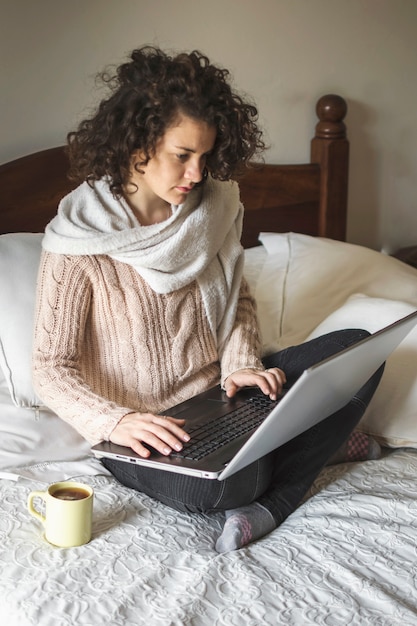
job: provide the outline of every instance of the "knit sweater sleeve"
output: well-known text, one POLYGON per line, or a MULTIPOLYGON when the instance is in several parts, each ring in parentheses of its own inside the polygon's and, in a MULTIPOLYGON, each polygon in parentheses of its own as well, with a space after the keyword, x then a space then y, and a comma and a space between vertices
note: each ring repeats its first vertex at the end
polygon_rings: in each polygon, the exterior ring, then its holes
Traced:
POLYGON ((94 393, 85 380, 82 373, 83 334, 92 295, 91 276, 87 270, 88 265, 80 260, 84 257, 69 257, 62 255, 43 253, 39 271, 37 305, 36 303, 33 357, 33 383, 37 394, 44 403, 72 426, 92 444, 108 439, 111 432, 123 416, 132 411, 127 407, 123 407, 94 393))
POLYGON ((240 289, 239 298, 236 316, 233 328, 228 338, 221 360, 221 381, 222 385, 227 377, 235 371, 248 368, 264 370, 261 359, 261 343, 259 327, 256 311, 256 303, 250 292, 247 281, 243 278, 240 289))

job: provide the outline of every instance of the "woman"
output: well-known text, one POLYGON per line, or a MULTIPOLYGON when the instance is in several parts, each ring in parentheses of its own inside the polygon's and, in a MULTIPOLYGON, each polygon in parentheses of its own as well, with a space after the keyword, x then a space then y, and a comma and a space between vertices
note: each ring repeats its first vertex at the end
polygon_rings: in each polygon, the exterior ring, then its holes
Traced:
MULTIPOLYGON (((242 250, 240 244, 242 213, 238 186, 230 179, 264 148, 255 108, 231 89, 226 70, 215 67, 199 52, 170 56, 157 49, 146 47, 133 51, 130 60, 119 67, 114 77, 102 75, 112 90, 93 115, 67 137, 72 177, 82 183, 61 202, 58 214, 46 228, 39 276, 33 364, 35 389, 43 402, 76 428, 92 444, 105 439, 131 448, 146 458, 151 447, 166 455, 180 450, 189 438, 184 420, 160 417, 159 412, 220 382, 230 398, 244 386, 257 386, 274 400, 285 384, 291 385, 305 368, 367 335, 362 331, 343 331, 279 353, 262 362, 254 302, 242 274, 242 250)), ((215 548, 220 552, 235 549, 270 532, 293 511, 321 469, 349 436, 362 415, 378 383, 380 372, 365 386, 346 408, 224 482, 193 478, 108 460, 102 462, 121 482, 183 511, 226 511, 226 522, 215 548)))

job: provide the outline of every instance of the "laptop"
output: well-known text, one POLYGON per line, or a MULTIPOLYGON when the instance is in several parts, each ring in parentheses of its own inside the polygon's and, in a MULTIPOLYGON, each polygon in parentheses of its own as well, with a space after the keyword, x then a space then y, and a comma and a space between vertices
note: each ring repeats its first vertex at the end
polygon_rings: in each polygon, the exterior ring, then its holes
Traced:
POLYGON ((380 366, 417 323, 416 311, 336 354, 305 370, 295 384, 276 401, 272 401, 256 388, 244 388, 233 398, 229 400, 219 385, 161 413, 186 420, 185 430, 191 435, 191 441, 185 444, 181 452, 164 456, 151 449, 151 456, 145 459, 136 454, 132 449, 107 442, 102 442, 92 447, 93 454, 98 458, 105 457, 158 469, 204 478, 223 480, 310 428, 347 404, 355 394, 380 366), (226 421, 225 432, 229 441, 222 441, 221 421, 226 421), (204 434, 203 445, 200 441, 201 430, 208 426, 212 431, 204 434), (193 450, 202 445, 203 452, 193 450), (210 451, 212 445, 218 449, 210 451))

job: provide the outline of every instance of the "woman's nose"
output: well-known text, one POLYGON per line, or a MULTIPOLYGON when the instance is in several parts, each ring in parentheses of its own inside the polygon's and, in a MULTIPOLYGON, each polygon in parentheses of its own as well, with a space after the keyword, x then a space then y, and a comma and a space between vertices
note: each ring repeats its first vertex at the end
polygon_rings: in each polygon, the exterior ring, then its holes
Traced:
POLYGON ((202 173, 205 166, 199 162, 189 163, 188 165, 185 176, 188 181, 195 183, 199 183, 202 179, 202 173))

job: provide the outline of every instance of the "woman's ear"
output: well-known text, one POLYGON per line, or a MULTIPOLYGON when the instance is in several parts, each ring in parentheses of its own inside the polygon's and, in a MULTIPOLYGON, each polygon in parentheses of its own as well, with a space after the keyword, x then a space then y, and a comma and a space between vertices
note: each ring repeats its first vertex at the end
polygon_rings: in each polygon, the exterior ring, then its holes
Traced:
POLYGON ((137 173, 144 174, 146 168, 147 160, 144 154, 139 150, 137 150, 132 153, 130 163, 132 174, 137 173))

